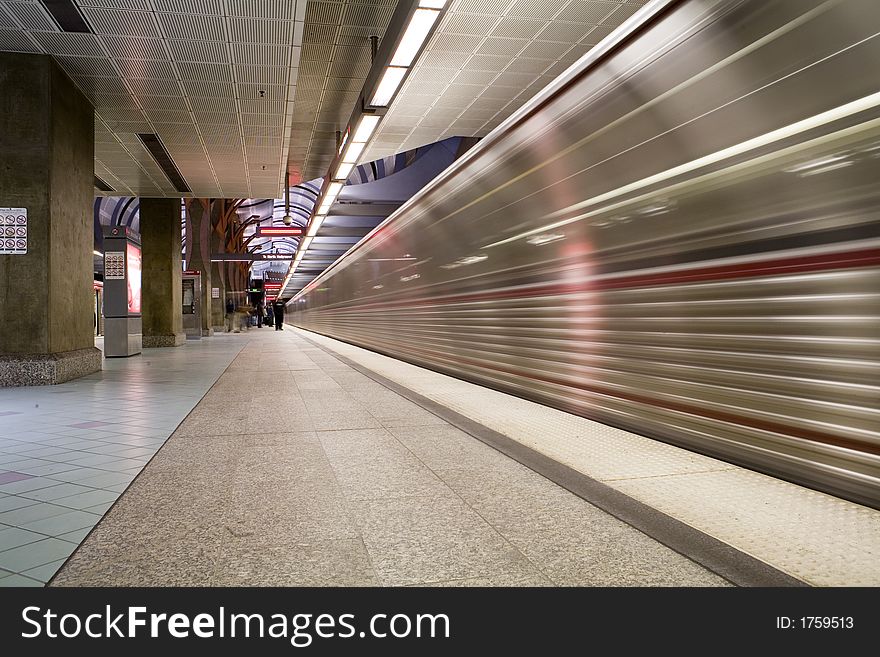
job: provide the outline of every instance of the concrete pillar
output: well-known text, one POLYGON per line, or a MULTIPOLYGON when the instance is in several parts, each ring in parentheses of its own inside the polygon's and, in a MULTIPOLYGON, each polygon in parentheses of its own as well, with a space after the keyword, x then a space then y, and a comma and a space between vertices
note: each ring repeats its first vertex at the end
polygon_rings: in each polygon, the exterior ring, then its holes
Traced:
POLYGON ((211 313, 211 288, 212 284, 211 269, 211 237, 212 229, 210 207, 210 199, 200 198, 186 199, 187 220, 190 224, 187 230, 188 239, 187 250, 187 270, 200 270, 201 284, 201 296, 200 300, 201 314, 202 336, 206 337, 214 335, 211 313))
POLYGON ((143 347, 176 347, 184 344, 186 340, 182 325, 181 288, 181 201, 176 198, 140 198, 140 226, 143 257, 143 347))
POLYGON ((57 384, 101 369, 101 352, 94 347, 93 320, 93 292, 94 112, 92 106, 49 56, 0 52, 0 208, 26 208, 27 245, 25 254, 0 254, 0 386, 57 384))

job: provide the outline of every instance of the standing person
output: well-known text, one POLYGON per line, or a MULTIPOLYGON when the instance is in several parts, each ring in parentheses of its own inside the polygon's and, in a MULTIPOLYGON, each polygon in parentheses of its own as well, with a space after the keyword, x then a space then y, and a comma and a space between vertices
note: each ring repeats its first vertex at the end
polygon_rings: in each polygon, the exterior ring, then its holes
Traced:
POLYGON ((225 308, 226 312, 225 316, 226 332, 231 332, 234 327, 235 305, 232 298, 227 298, 225 308))
POLYGON ((264 307, 262 301, 258 301, 256 305, 255 311, 257 323, 257 328, 262 328, 263 324, 264 307))
POLYGON ((274 324, 273 307, 272 303, 268 303, 266 307, 266 323, 270 326, 274 324))
POLYGON ((273 302, 273 313, 275 326, 275 330, 283 330, 283 321, 285 309, 284 303, 279 299, 278 299, 273 302))

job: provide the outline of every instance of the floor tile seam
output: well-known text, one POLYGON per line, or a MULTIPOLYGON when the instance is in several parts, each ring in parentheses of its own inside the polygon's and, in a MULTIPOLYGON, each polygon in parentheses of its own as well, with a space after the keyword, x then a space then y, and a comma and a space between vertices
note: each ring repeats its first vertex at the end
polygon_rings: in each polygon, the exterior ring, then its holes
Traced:
MULTIPOLYGON (((50 586, 58 575, 74 557, 81 548, 88 540, 93 532, 98 528, 107 516, 126 494, 167 444, 177 432, 176 428, 157 449, 155 453, 140 467, 138 472, 118 496, 81 541, 76 546, 57 570, 46 582, 45 586, 50 586)), ((206 396, 229 369, 231 365, 241 352, 245 345, 243 345, 233 355, 225 367, 219 372, 211 385, 204 392, 202 399, 206 396)), ((178 429, 197 407, 200 401, 178 422, 178 429)))
MULTIPOLYGON (((84 527, 77 529, 68 529, 58 534, 47 534, 43 532, 23 526, 13 526, 13 528, 18 529, 39 535, 40 537, 10 548, 0 549, 0 555, 7 551, 32 544, 46 539, 47 538, 53 538, 71 543, 71 545, 77 545, 77 544, 61 537, 66 534, 84 529, 86 528, 84 527)), ((58 516, 51 516, 42 520, 46 520, 55 519, 67 514, 61 514, 58 516)))
POLYGON ((0 581, 10 576, 17 576, 25 578, 38 583, 45 587, 45 582, 37 579, 29 575, 25 575, 25 571, 20 572, 12 571, 0 568, 0 581))
MULTIPOLYGON (((112 493, 116 492, 105 488, 98 488, 77 483, 78 482, 69 482, 66 481, 57 485, 69 484, 86 487, 92 489, 87 491, 82 491, 61 497, 47 500, 31 498, 23 494, 17 496, 26 499, 32 500, 38 503, 50 503, 59 506, 67 506, 59 503, 59 501, 67 498, 97 491, 112 493)), ((34 489, 34 491, 44 490, 46 489, 34 489)), ((51 489, 52 486, 46 487, 51 489)))
MULTIPOLYGON (((389 430, 389 428, 377 418, 385 432, 389 435, 430 472, 467 508, 471 510, 503 543, 526 563, 530 564, 534 569, 550 581, 555 583, 557 582, 534 561, 524 553, 513 543, 492 523, 472 505, 447 481, 433 468, 389 430)), ((406 401, 410 401, 398 392, 382 385, 398 398, 406 401)), ((444 423, 438 426, 453 426, 447 421, 429 410, 425 409, 444 423)), ((354 370, 350 363, 344 363, 354 370)), ((319 349, 323 349, 322 345, 317 345, 319 349)))
MULTIPOLYGON (((78 485, 76 480, 71 481, 66 479, 59 479, 45 475, 37 475, 32 478, 37 478, 46 479, 56 483, 49 484, 40 488, 30 489, 26 491, 6 493, 5 491, 0 491, 8 495, 19 497, 26 499, 34 499, 25 497, 22 493, 41 490, 55 486, 70 483, 78 485)), ((74 470, 91 469, 99 470, 96 466, 83 466, 79 465, 69 470, 50 474, 57 475, 71 474, 74 470)), ((119 470, 102 470, 102 472, 111 473, 119 473, 119 470)), ((45 503, 51 500, 33 500, 37 503, 45 503)), ((95 490, 107 490, 102 488, 95 488, 95 490)), ((87 479, 93 476, 102 476, 100 475, 90 475, 87 479)), ((32 479, 25 479, 24 481, 29 481, 32 479)))
MULTIPOLYGON (((341 362, 415 403, 449 423, 577 496, 714 574, 737 586, 809 586, 809 582, 779 568, 744 550, 729 544, 695 527, 548 456, 543 453, 455 411, 337 352, 333 355, 341 362)), ((303 329, 297 329, 303 338, 321 350, 333 351, 304 334, 310 332, 303 329)), ((336 339, 317 334, 331 341, 336 339)))
MULTIPOLYGON (((27 457, 30 459, 50 461, 52 463, 59 464, 70 463, 70 460, 53 460, 51 456, 60 456, 60 454, 55 455, 27 457)), ((69 452, 78 452, 90 456, 113 456, 114 454, 108 454, 100 452, 90 452, 86 450, 72 449, 65 451, 69 452)), ((120 457, 125 459, 132 458, 142 458, 140 457, 120 457)), ((139 449, 136 447, 132 446, 131 449, 139 449)), ((114 445, 120 445, 117 443, 110 443, 114 445)), ((21 459, 21 461, 29 459, 21 459)), ((148 448, 140 448, 143 449, 150 449, 148 448)), ((85 456, 81 458, 86 458, 85 456)))

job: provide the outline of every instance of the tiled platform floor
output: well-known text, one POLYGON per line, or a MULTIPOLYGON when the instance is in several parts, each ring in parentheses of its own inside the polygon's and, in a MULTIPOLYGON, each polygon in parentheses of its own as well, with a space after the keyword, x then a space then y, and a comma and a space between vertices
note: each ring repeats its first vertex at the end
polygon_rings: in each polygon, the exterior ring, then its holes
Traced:
MULTIPOLYGON (((691 527, 804 582, 819 586, 880 586, 880 511, 567 413, 460 380, 319 335, 302 331, 301 335, 382 377, 580 472, 691 527)), ((472 486, 488 498, 495 491, 503 496, 503 482, 490 477, 472 481, 472 486)), ((524 524, 542 536, 543 523, 524 524)))
POLYGON ((244 344, 227 335, 208 340, 192 341, 178 348, 148 349, 141 355, 125 359, 104 359, 104 371, 57 386, 0 389, 0 586, 39 586, 48 580, 95 525, 234 358, 244 344))
POLYGON ((725 585, 725 581, 447 423, 353 369, 291 331, 253 331, 227 338, 247 343, 233 363, 56 576, 53 585, 725 585))

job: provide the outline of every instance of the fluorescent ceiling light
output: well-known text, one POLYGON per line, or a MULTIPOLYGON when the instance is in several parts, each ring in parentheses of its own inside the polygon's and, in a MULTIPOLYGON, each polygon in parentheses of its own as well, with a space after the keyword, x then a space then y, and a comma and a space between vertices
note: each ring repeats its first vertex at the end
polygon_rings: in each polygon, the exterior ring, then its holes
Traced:
POLYGON ((325 200, 321 205, 318 210, 317 214, 321 214, 324 215, 328 214, 333 202, 332 198, 331 200, 325 200))
POLYGON ((356 164, 365 146, 365 143, 351 143, 348 148, 342 159, 342 162, 356 164))
POLYGON ((331 182, 328 188, 327 193, 325 197, 325 203, 329 198, 335 199, 341 190, 343 186, 343 182, 331 182))
POLYGON ((391 66, 386 69, 371 101, 369 105, 387 107, 402 81, 408 69, 404 67, 399 67, 391 66))
POLYGON ((305 237, 302 241, 300 245, 300 251, 305 252, 309 247, 313 239, 312 237, 305 237))
POLYGON ((345 146, 348 140, 350 130, 346 130, 346 131, 343 136, 339 147, 337 153, 341 153, 345 146))
POLYGON ((445 5, 447 0, 420 0, 419 5, 421 7, 435 9, 442 9, 445 5))
POLYGON ((321 226, 325 217, 322 215, 317 215, 313 218, 306 237, 314 237, 321 226))
POLYGON ((95 256, 102 257, 103 255, 104 254, 99 251, 95 250, 93 250, 93 253, 95 256))
POLYGON ((363 143, 367 142, 380 121, 380 117, 375 115, 364 115, 361 119, 357 129, 351 141, 363 143))
POLYGON ((355 162, 340 162, 336 169, 335 179, 343 181, 347 180, 351 172, 355 165, 355 162))
POLYGON ((439 14, 437 10, 420 8, 415 11, 391 60, 389 65, 407 67, 411 65, 433 26, 439 14))

